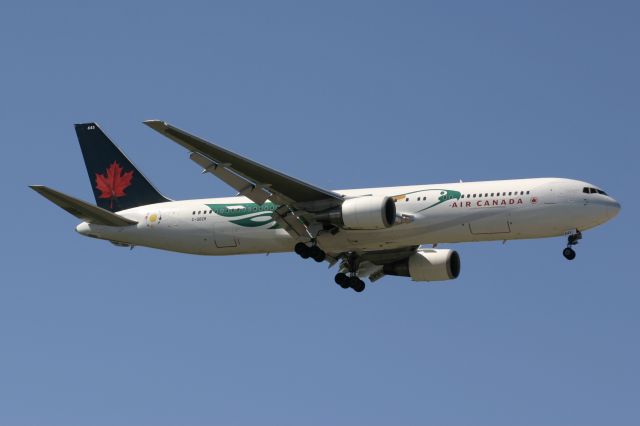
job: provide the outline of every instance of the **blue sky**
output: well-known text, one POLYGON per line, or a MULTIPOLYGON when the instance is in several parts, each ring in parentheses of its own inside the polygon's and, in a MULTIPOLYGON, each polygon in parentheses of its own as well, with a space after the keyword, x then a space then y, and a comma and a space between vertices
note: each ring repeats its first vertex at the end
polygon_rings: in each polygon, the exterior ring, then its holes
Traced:
POLYGON ((4 275, 0 290, 0 425, 247 425, 401 424, 406 425, 635 425, 640 421, 638 278, 634 278, 636 255, 640 71, 638 2, 223 2, 63 2, 5 4, 0 15, 0 116, 4 153, 1 173, 3 240, 0 250, 4 275), (148 118, 160 118, 326 189, 544 176, 578 177, 602 187, 622 203, 622 213, 613 221, 586 233, 571 264, 561 256, 564 239, 457 245, 463 265, 459 280, 438 284, 418 284, 388 277, 359 294, 339 289, 331 280, 335 272, 291 254, 218 258, 190 256, 138 248, 131 251, 79 236, 73 231, 77 221, 28 189, 27 184, 45 184, 87 200, 93 199, 72 124, 96 120, 162 192, 176 199, 233 195, 229 187, 199 172, 182 149, 140 124, 148 118))

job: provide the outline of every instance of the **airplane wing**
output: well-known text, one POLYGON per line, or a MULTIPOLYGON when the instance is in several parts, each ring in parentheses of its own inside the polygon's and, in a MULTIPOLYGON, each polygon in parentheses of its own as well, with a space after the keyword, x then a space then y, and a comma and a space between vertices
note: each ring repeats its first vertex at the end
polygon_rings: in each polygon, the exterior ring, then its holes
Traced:
POLYGON ((304 219, 308 212, 316 212, 339 206, 344 200, 339 194, 312 185, 273 169, 188 133, 160 120, 146 120, 145 124, 190 151, 190 158, 203 168, 203 173, 208 172, 214 175, 238 191, 238 195, 243 195, 260 205, 268 199, 280 205, 273 218, 296 239, 307 240, 311 237, 304 219))
POLYGON ((341 204, 343 200, 341 196, 331 191, 320 188, 263 165, 177 128, 165 122, 157 120, 148 120, 143 123, 162 134, 190 151, 192 160, 214 174, 246 196, 260 204, 267 200, 258 192, 263 191, 271 193, 269 197, 278 203, 305 207, 312 210, 314 205, 322 209, 341 204), (214 173, 217 169, 225 169, 226 173, 220 170, 218 174, 214 173), (237 175, 235 180, 227 172, 237 175))
POLYGON ((101 225, 116 226, 124 226, 137 224, 137 222, 124 217, 97 206, 88 203, 42 185, 31 185, 30 188, 71 214, 80 219, 89 223, 101 225))

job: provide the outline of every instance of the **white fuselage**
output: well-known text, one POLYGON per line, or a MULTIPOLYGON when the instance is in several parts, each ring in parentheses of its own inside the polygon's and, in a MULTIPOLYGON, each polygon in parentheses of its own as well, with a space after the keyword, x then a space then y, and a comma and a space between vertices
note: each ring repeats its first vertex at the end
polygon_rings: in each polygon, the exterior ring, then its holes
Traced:
MULTIPOLYGON (((556 178, 527 179, 342 190, 334 191, 347 197, 377 195, 395 197, 397 215, 405 215, 409 221, 379 230, 341 230, 337 233, 321 232, 317 239, 319 247, 328 252, 338 252, 382 250, 424 244, 449 243, 554 237, 576 230, 582 231, 604 223, 616 215, 620 207, 614 199, 602 193, 584 193, 582 188, 595 186, 581 181, 556 178)), ((77 230, 80 234, 131 245, 137 245, 179 252, 207 255, 225 255, 292 251, 296 241, 270 217, 275 205, 268 202, 260 207, 245 197, 229 197, 178 201, 148 205, 118 212, 122 216, 137 221, 137 225, 122 227, 103 226, 85 223, 78 225, 77 230)))

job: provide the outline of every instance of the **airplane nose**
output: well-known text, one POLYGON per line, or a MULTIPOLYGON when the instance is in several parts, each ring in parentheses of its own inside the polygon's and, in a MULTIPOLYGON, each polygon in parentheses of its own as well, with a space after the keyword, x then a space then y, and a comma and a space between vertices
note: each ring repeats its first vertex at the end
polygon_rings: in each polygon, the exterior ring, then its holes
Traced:
POLYGON ((609 205, 608 209, 610 214, 610 218, 612 218, 616 216, 619 212, 621 208, 621 207, 620 203, 613 199, 611 199, 611 203, 609 205))

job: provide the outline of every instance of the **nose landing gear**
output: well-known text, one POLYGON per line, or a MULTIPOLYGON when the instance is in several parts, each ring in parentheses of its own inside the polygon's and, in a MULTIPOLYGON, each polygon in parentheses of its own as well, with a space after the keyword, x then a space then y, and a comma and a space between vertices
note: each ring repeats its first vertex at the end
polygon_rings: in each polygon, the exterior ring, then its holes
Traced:
POLYGON ((568 238, 567 247, 563 251, 563 256, 568 260, 572 260, 576 258, 576 253, 572 246, 577 245, 580 239, 582 239, 582 235, 580 231, 576 229, 576 233, 569 235, 568 238))

